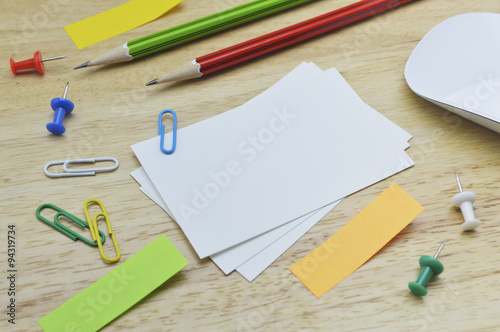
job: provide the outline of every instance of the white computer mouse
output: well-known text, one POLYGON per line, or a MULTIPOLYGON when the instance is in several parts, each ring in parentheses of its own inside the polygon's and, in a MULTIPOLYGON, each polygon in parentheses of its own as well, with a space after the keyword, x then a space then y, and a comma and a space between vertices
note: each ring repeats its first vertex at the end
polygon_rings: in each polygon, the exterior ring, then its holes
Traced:
POLYGON ((500 133, 500 14, 479 12, 457 15, 442 22, 429 31, 418 44, 406 64, 405 75, 407 83, 414 92, 424 98, 448 110, 495 131, 500 133))

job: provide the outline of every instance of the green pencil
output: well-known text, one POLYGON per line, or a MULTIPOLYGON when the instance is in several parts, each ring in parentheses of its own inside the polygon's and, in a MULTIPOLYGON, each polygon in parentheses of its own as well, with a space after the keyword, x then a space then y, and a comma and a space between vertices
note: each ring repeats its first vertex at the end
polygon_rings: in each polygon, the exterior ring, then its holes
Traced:
POLYGON ((142 57, 191 41, 258 19, 314 0, 255 0, 255 1, 202 18, 186 23, 140 38, 132 40, 73 69, 100 65, 128 61, 142 57))

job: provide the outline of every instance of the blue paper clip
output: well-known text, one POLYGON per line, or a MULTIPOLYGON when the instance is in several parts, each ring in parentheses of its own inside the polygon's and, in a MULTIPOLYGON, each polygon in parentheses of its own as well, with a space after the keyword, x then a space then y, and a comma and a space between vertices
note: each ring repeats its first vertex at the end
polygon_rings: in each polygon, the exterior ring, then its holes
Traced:
POLYGON ((158 119, 159 126, 160 144, 160 148, 163 153, 167 154, 171 154, 175 151, 176 145, 177 118, 176 113, 172 110, 168 109, 161 112, 160 113, 158 119), (162 117, 164 113, 168 113, 172 114, 173 118, 172 145, 171 149, 168 150, 164 148, 165 124, 164 126, 162 123, 162 117))

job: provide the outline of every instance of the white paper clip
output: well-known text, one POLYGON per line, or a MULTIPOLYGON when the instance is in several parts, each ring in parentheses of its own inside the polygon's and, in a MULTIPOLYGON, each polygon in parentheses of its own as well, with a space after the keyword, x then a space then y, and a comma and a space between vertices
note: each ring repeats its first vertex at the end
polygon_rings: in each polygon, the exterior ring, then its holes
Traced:
POLYGON ((44 172, 47 176, 52 177, 60 177, 83 176, 87 176, 96 175, 96 173, 113 171, 117 169, 119 165, 118 159, 110 157, 105 158, 96 158, 78 159, 57 161, 53 161, 46 164, 44 168, 44 172), (115 163, 113 166, 109 167, 98 168, 84 169, 69 169, 68 165, 72 164, 89 163, 104 162, 106 161, 111 161, 115 163), (64 172, 65 173, 49 173, 48 168, 54 165, 61 165, 62 163, 64 172))

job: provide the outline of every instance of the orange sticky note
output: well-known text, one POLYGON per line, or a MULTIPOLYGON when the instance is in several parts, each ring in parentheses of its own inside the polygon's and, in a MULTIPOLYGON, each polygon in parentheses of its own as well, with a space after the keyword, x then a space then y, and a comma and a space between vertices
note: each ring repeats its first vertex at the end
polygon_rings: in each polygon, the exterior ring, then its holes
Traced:
POLYGON ((290 268, 291 272, 318 298, 328 291, 366 262, 422 212, 424 208, 395 183, 394 183, 340 230, 317 248, 299 261, 290 268))

